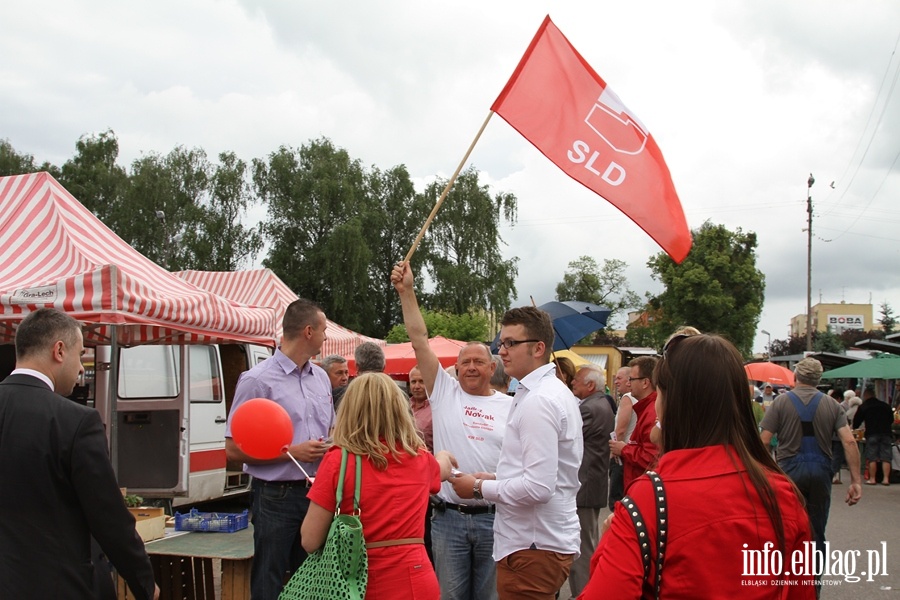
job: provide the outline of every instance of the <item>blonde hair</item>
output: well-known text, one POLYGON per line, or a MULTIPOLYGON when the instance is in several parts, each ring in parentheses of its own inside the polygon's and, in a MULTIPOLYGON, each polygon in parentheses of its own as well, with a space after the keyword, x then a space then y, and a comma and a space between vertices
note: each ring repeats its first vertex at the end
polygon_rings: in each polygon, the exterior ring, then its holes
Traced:
POLYGON ((424 440, 418 434, 407 400, 392 379, 383 373, 370 373, 361 374, 349 384, 339 406, 333 438, 336 445, 353 453, 367 456, 378 470, 385 470, 388 464, 387 457, 388 453, 399 462, 401 451, 415 457, 419 450, 425 448, 424 440))

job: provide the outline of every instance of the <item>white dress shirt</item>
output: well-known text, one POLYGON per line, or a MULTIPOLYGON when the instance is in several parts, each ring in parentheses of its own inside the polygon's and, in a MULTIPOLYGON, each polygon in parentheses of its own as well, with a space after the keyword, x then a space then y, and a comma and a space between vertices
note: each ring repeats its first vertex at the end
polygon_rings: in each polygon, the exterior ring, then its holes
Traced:
POLYGON ((533 548, 578 556, 580 544, 580 527, 576 509, 576 494, 580 486, 578 475, 583 453, 582 421, 577 400, 571 392, 555 375, 554 365, 548 364, 533 371, 521 380, 508 419, 495 480, 484 480, 481 489, 484 498, 496 503, 493 557, 496 562, 516 551, 533 548))

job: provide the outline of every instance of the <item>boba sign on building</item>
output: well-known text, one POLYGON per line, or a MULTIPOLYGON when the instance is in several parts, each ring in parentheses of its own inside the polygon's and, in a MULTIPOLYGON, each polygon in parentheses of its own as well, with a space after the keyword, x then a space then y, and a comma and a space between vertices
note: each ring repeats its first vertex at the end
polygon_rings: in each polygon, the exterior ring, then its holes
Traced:
POLYGON ((836 314, 827 316, 827 322, 828 330, 836 334, 849 330, 864 330, 864 315, 844 315, 836 314))

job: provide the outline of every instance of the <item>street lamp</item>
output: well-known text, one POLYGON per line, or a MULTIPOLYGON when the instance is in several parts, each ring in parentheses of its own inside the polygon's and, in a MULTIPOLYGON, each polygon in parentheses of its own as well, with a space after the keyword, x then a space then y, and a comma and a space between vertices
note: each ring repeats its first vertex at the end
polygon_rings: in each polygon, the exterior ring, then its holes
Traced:
POLYGON ((767 345, 766 348, 767 360, 771 361, 771 352, 770 348, 771 344, 771 335, 768 331, 764 330, 759 331, 763 334, 767 335, 768 339, 767 345))
POLYGON ((812 219, 813 213, 811 195, 811 187, 816 182, 811 172, 808 181, 808 192, 807 201, 808 223, 807 234, 808 232, 808 254, 807 277, 807 316, 806 339, 806 348, 808 352, 812 352, 812 316, 811 293, 812 245, 812 219))

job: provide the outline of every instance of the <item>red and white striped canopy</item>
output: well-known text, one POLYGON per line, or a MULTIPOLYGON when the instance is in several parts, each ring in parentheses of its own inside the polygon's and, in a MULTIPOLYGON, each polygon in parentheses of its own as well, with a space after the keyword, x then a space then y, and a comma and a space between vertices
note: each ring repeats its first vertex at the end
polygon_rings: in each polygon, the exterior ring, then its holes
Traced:
POLYGON ((273 309, 244 306, 196 287, 153 263, 122 240, 73 197, 48 172, 0 178, 0 344, 13 341, 16 324, 30 312, 42 307, 54 307, 67 313, 86 324, 85 337, 88 344, 108 344, 115 324, 118 343, 127 346, 149 343, 215 343, 246 342, 273 345, 275 337, 275 313, 273 309))
MULTIPOLYGON (((271 269, 255 269, 255 270, 221 272, 187 270, 174 273, 196 286, 221 296, 247 305, 273 308, 276 312, 276 321, 277 337, 280 341, 283 334, 282 323, 285 310, 290 303, 299 298, 271 269)), ((371 341, 381 346, 386 346, 384 341, 365 336, 327 320, 326 329, 326 340, 321 352, 322 356, 333 354, 345 355, 352 353, 359 344, 365 341, 371 341)))

